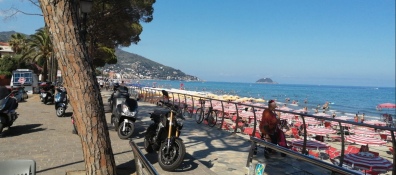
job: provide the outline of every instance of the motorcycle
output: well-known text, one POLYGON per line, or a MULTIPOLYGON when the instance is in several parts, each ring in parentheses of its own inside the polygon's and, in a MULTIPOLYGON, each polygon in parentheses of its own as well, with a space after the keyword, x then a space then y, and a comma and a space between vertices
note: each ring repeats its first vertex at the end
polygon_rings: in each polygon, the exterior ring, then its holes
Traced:
POLYGON ((180 130, 182 129, 184 117, 181 115, 179 107, 168 102, 161 101, 159 102, 168 108, 164 110, 155 110, 150 116, 151 120, 154 122, 147 128, 144 139, 144 147, 147 153, 151 153, 158 150, 158 162, 161 168, 166 171, 172 171, 176 169, 182 162, 184 158, 186 151, 185 145, 180 137, 180 130))
POLYGON ((109 99, 110 104, 112 109, 111 122, 118 134, 119 138, 124 139, 130 138, 132 135, 134 131, 135 126, 134 125, 135 122, 138 114, 138 104, 136 100, 129 97, 130 96, 126 87, 122 86, 118 87, 109 99))
POLYGON ((41 91, 40 96, 41 102, 45 103, 43 104, 53 103, 54 101, 54 97, 55 89, 54 84, 53 86, 51 82, 44 82, 40 84, 41 88, 40 93, 41 91))
POLYGON ((18 91, 15 95, 15 99, 16 98, 18 102, 23 102, 27 100, 25 99, 28 99, 27 91, 25 91, 24 87, 18 87, 17 90, 18 91))
POLYGON ((13 96, 19 91, 12 91, 11 94, 7 88, 3 86, 4 87, 0 87, 0 136, 2 136, 2 132, 5 127, 11 127, 16 119, 18 118, 18 115, 15 110, 17 109, 18 105, 17 99, 13 96))
POLYGON ((56 114, 59 118, 60 117, 64 116, 65 112, 66 108, 67 110, 68 101, 67 96, 67 92, 65 88, 61 87, 56 89, 57 90, 57 94, 55 96, 55 104, 56 114))
MULTIPOLYGON (((118 83, 114 84, 113 88, 113 92, 109 98, 108 97, 108 101, 110 105, 110 112, 111 110, 113 114, 114 112, 115 106, 117 106, 117 105, 122 103, 124 99, 121 98, 117 100, 115 97, 116 95, 117 99, 119 95, 120 97, 119 91, 118 91, 120 87, 118 83)), ((123 93, 125 94, 120 94, 125 96, 125 97, 129 95, 129 94, 123 93)), ((124 92, 124 88, 123 90, 120 91, 124 92)))

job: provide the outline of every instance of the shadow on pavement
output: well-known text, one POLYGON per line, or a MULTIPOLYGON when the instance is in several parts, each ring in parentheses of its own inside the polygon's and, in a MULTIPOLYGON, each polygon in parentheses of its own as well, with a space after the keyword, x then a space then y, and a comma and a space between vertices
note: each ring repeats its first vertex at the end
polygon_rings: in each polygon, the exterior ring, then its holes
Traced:
POLYGON ((39 127, 43 124, 26 124, 28 125, 23 125, 13 126, 9 128, 10 129, 4 131, 4 137, 11 137, 20 135, 25 134, 34 133, 32 132, 37 132, 42 131, 47 129, 41 128, 36 128, 39 127))

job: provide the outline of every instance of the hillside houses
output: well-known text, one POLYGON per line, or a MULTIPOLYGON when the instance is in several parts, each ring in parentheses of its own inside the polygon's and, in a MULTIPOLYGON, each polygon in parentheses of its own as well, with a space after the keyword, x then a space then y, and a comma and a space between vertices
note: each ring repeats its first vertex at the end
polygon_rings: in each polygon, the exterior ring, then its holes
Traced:
POLYGON ((0 42, 0 58, 4 57, 6 55, 13 55, 14 53, 14 51, 13 51, 11 46, 7 43, 3 42, 0 42))

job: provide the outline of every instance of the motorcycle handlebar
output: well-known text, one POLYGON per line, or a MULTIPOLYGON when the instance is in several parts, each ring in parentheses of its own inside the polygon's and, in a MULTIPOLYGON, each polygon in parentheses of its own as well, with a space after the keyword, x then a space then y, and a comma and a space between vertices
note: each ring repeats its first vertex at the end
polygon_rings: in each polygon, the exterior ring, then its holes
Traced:
MULTIPOLYGON (((171 110, 172 112, 177 113, 178 109, 177 110, 176 105, 174 105, 169 102, 165 102, 161 100, 159 102, 163 104, 171 110)), ((183 117, 179 117, 183 119, 185 118, 183 117)))

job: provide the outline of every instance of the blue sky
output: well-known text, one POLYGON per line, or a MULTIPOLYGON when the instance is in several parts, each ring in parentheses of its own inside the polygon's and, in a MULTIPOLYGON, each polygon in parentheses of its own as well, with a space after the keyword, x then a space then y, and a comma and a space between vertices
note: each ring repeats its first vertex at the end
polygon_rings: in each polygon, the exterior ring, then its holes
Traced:
MULTIPOLYGON (((207 0, 182 0, 162 1, 158 0, 155 4, 154 20, 150 23, 143 24, 144 30, 139 43, 123 49, 129 52, 135 53, 162 64, 173 67, 187 73, 208 81, 254 82, 260 78, 268 77, 282 84, 346 85, 361 86, 386 86, 395 87, 395 0, 301 0, 297 1, 291 0, 252 0, 248 1, 236 0, 211 1, 207 0)), ((18 32, 30 34, 43 25, 42 17, 19 16, 15 19, 1 22, 0 31, 14 30, 18 32)), ((19 5, 19 1, 9 0, 0 0, 0 9, 5 9, 14 3, 17 8, 35 10, 27 1, 19 5)))

